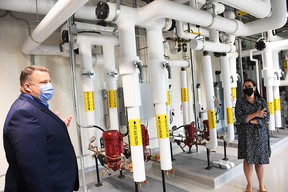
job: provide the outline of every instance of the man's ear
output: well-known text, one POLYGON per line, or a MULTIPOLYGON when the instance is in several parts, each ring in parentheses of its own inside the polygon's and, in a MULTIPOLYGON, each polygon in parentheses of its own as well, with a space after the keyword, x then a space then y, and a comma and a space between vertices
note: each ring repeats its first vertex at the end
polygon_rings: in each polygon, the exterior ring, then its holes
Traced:
POLYGON ((27 93, 31 93, 32 92, 30 86, 30 84, 28 83, 24 83, 23 88, 23 90, 27 93))

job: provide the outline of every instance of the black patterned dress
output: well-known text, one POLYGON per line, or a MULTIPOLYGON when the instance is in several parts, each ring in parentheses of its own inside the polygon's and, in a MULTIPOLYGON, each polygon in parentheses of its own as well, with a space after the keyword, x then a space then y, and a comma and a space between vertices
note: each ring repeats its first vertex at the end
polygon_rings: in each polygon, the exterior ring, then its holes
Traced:
POLYGON ((235 108, 236 125, 237 129, 238 137, 238 159, 246 159, 249 164, 269 164, 269 157, 271 156, 271 152, 269 136, 269 130, 267 125, 269 121, 270 115, 267 105, 267 103, 264 98, 260 97, 260 98, 256 97, 256 103, 252 104, 246 100, 245 96, 237 100, 235 108), (261 110, 265 108, 267 109, 267 115, 263 118, 257 118, 259 124, 253 124, 246 122, 247 115, 254 113, 258 110, 261 110))

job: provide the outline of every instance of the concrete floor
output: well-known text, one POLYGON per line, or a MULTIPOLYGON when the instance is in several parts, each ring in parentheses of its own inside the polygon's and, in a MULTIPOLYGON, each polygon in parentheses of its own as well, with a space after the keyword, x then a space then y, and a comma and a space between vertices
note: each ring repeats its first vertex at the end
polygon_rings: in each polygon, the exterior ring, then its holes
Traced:
MULTIPOLYGON (((246 182, 242 169, 242 161, 237 160, 237 143, 233 142, 227 149, 227 155, 231 161, 235 162, 235 167, 228 170, 224 170, 219 168, 214 168, 210 170, 205 170, 207 163, 207 158, 205 148, 200 146, 198 152, 189 155, 184 153, 175 146, 173 151, 175 155, 176 161, 173 161, 173 168, 176 171, 174 177, 165 177, 166 192, 212 192, 245 192, 246 182), (188 163, 198 158, 201 162, 199 164, 188 163), (203 178, 197 179, 199 175, 203 178), (220 175, 221 179, 216 180, 220 175), (183 163, 183 161, 189 161, 187 162, 183 163)), ((265 174, 264 178, 265 184, 269 192, 288 192, 288 185, 285 185, 286 178, 286 174, 288 171, 287 161, 288 157, 288 131, 282 129, 278 132, 274 132, 270 139, 272 148, 272 153, 270 165, 265 165, 265 174)), ((87 191, 92 192, 132 192, 136 191, 134 185, 133 176, 125 173, 126 178, 120 180, 117 177, 119 173, 113 173, 113 175, 108 177, 102 177, 100 182, 104 185, 100 187, 95 187, 96 181, 96 176, 95 172, 87 173, 87 191)), ((137 191, 160 192, 164 191, 162 185, 161 173, 159 165, 148 161, 145 165, 148 184, 143 184, 137 191)), ((210 153, 211 161, 215 158, 222 158, 224 151, 222 146, 218 146, 215 151, 215 153, 210 153)), ((255 172, 253 178, 253 192, 258 192, 258 183, 255 172)), ((84 191, 83 187, 78 191, 84 191)))

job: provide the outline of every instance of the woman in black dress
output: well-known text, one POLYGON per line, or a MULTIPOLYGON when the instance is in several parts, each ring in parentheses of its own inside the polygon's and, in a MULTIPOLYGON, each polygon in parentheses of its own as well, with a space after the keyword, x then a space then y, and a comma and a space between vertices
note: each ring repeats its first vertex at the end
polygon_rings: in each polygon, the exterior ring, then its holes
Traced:
POLYGON ((256 87, 256 84, 253 80, 249 79, 244 82, 243 87, 244 96, 238 99, 236 103, 235 110, 235 114, 237 126, 238 140, 238 159, 244 159, 243 164, 244 173, 246 178, 247 182, 246 192, 252 192, 252 181, 253 165, 255 165, 255 169, 256 173, 259 183, 259 188, 260 192, 265 192, 266 190, 265 186, 263 182, 264 170, 263 164, 269 164, 269 158, 271 155, 271 151, 269 139, 269 133, 268 124, 270 115, 267 107, 267 103, 263 97, 261 97, 256 87))

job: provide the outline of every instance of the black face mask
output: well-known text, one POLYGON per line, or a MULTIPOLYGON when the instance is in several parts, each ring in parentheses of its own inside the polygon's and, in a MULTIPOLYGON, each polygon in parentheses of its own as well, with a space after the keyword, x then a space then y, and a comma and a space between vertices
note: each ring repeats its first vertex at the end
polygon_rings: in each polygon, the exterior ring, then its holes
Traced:
POLYGON ((244 94, 248 96, 251 96, 254 92, 253 88, 246 88, 244 89, 243 90, 244 94))

